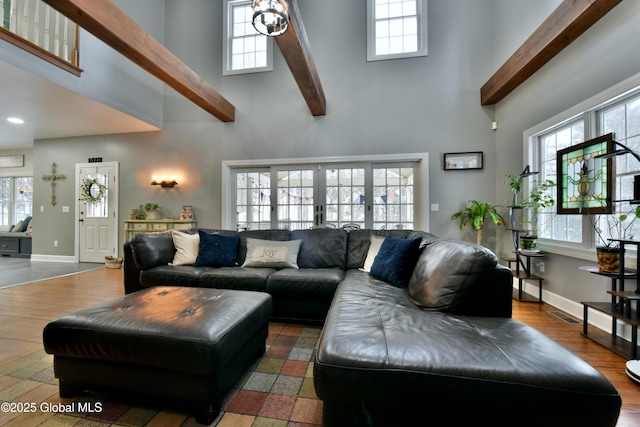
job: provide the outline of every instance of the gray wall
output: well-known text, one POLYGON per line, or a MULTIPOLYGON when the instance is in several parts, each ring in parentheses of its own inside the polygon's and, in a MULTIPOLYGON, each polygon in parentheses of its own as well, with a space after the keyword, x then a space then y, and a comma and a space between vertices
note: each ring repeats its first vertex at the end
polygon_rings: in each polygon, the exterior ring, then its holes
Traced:
MULTIPOLYGON (((516 172, 523 169, 523 132, 540 123, 640 72, 640 56, 638 50, 640 39, 640 2, 622 2, 578 39, 496 106, 496 116, 499 126, 496 136, 497 157, 496 184, 497 198, 507 200, 510 196, 508 189, 503 183, 505 172, 516 172)), ((573 301, 592 300, 606 301, 608 296, 605 292, 611 280, 579 271, 579 265, 595 265, 595 253, 592 262, 555 255, 546 256, 545 288, 560 296, 573 301)), ((499 252, 504 253, 511 249, 506 235, 499 252)), ((503 1, 505 7, 511 2, 503 1)))
MULTIPOLYGON (((491 2, 481 2, 433 0, 429 2, 429 57, 377 62, 366 62, 366 0, 316 2, 300 1, 299 5, 327 99, 327 116, 312 117, 279 51, 274 49, 274 72, 222 77, 222 3, 208 0, 189 0, 187 8, 184 1, 168 0, 166 4, 164 41, 167 47, 237 107, 236 122, 221 123, 170 89, 165 89, 162 131, 152 133, 35 141, 36 168, 47 168, 54 157, 62 172, 73 176, 73 165, 90 157, 103 157, 104 161, 119 161, 121 165, 121 219, 125 218, 129 209, 147 201, 155 201, 162 205, 164 216, 176 216, 182 204, 193 205, 200 227, 220 227, 221 160, 369 155, 430 152, 430 202, 440 204, 440 211, 431 213, 430 228, 439 234, 475 240, 474 234, 461 232, 449 217, 472 199, 495 202, 496 137, 491 129, 494 108, 479 106, 479 88, 495 70, 494 38, 491 2), (486 167, 480 171, 442 171, 442 153, 456 151, 484 151, 486 167), (172 171, 183 177, 176 189, 166 190, 148 185, 151 175, 163 170, 172 171), (330 31, 320 19, 328 2, 339 5, 340 14, 333 14, 330 31)), ((34 240, 34 253, 73 255, 72 239, 64 239, 59 234, 72 235, 73 219, 70 214, 52 213, 46 218, 57 226, 39 230, 34 240), (51 248, 53 240, 61 242, 58 248, 51 248)), ((73 184, 69 180, 59 190, 60 205, 73 205, 73 184)), ((495 246, 495 229, 489 228, 484 242, 495 246)), ((40 206, 48 195, 42 188, 35 205, 40 206)))

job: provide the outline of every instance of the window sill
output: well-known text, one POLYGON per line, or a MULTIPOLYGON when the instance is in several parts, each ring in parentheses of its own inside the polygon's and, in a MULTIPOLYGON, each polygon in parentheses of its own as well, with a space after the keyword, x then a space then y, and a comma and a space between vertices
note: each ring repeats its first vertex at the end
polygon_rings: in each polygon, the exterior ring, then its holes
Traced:
MULTIPOLYGON (((541 250, 547 253, 564 256, 576 259, 580 259, 592 262, 597 262, 596 253, 596 248, 589 248, 585 249, 584 247, 574 246, 560 245, 548 242, 543 242, 539 241, 538 245, 541 250)), ((627 249, 625 259, 625 268, 635 268, 637 264, 637 251, 627 249)))

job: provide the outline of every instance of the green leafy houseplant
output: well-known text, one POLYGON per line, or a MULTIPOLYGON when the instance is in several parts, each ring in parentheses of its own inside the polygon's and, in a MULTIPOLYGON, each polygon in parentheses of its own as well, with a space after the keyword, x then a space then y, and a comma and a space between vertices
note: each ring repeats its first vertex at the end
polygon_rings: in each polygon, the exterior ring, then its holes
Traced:
MULTIPOLYGON (((610 272, 618 272, 620 264, 620 242, 617 240, 634 240, 633 225, 640 215, 640 205, 634 207, 629 204, 620 202, 614 202, 615 213, 609 214, 603 214, 595 219, 593 215, 587 212, 589 220, 595 232, 597 240, 596 244, 597 262, 601 271, 610 272)), ((592 196, 594 200, 598 200, 605 207, 607 201, 596 196, 592 196)))
POLYGON ((138 207, 138 220, 151 219, 157 219, 157 213, 159 209, 159 205, 156 203, 148 203, 142 204, 138 207), (149 215, 150 212, 153 215, 149 215))
POLYGON ((601 220, 599 221, 594 220, 593 216, 589 214, 589 218, 598 240, 598 246, 609 248, 617 248, 620 244, 614 239, 623 240, 632 240, 634 237, 632 227, 640 215, 640 205, 634 207, 630 205, 625 209, 627 205, 619 203, 618 211, 624 208, 624 211, 611 214, 605 214, 600 216, 601 220), (606 228, 603 228, 603 223, 606 228))
POLYGON ((482 245, 482 230, 486 219, 488 218, 496 225, 505 225, 505 220, 497 211, 497 207, 489 203, 481 202, 474 200, 469 200, 470 206, 468 206, 464 209, 455 213, 451 217, 452 220, 458 220, 460 229, 462 229, 468 225, 475 231, 477 232, 477 244, 482 245))
POLYGON ((529 197, 523 200, 521 204, 523 208, 529 208, 531 211, 530 219, 523 221, 526 224, 530 224, 531 226, 529 233, 535 235, 538 233, 538 226, 539 214, 542 209, 552 207, 555 205, 555 201, 548 190, 556 185, 554 181, 548 179, 541 182, 533 181, 532 186, 532 190, 529 195, 529 197))
POLYGON ((515 175, 511 173, 506 174, 507 179, 506 183, 514 193, 512 206, 530 210, 529 218, 522 221, 522 224, 530 227, 527 234, 534 235, 538 233, 538 224, 539 214, 542 209, 551 207, 555 205, 555 201, 548 190, 555 186, 555 182, 549 179, 539 182, 534 180, 531 185, 531 191, 528 197, 523 199, 522 201, 518 201, 518 194, 522 192, 523 188, 523 181, 524 177, 515 175))
MULTIPOLYGON (((520 244, 516 244, 516 248, 527 250, 537 250, 537 234, 541 231, 539 225, 540 212, 545 208, 549 208, 555 205, 555 201, 551 194, 550 189, 555 186, 555 182, 549 179, 540 182, 535 180, 531 181, 531 190, 526 198, 518 202, 518 196, 523 190, 523 183, 525 176, 522 175, 518 176, 507 172, 506 177, 505 185, 508 185, 513 192, 513 200, 511 206, 514 208, 520 208, 528 211, 527 215, 521 220, 520 224, 525 230, 527 234, 519 236, 520 244)), ((516 229, 515 218, 511 210, 511 227, 516 229)))

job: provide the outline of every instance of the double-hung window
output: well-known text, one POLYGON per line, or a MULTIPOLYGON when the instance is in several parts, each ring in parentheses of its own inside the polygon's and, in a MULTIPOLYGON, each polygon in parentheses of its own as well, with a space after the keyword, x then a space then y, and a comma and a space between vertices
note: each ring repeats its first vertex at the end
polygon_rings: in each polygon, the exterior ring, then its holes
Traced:
POLYGON ((427 0, 367 0, 367 57, 368 61, 424 56, 427 56, 427 0))
POLYGON ((27 217, 32 215, 33 185, 33 178, 29 176, 23 177, 0 177, 0 228, 6 229, 27 217))
MULTIPOLYGON (((640 74, 630 80, 610 89, 555 117, 525 132, 528 149, 528 162, 532 165, 532 169, 539 170, 541 174, 533 178, 539 180, 550 179, 557 182, 557 151, 612 132, 615 140, 623 144, 635 152, 640 153, 640 74)), ((598 246, 609 237, 606 218, 603 216, 582 214, 566 215, 557 214, 556 206, 541 213, 537 230, 540 242, 546 245, 544 250, 581 257, 574 250, 598 246)), ((629 202, 633 197, 633 186, 634 176, 640 174, 640 163, 631 155, 624 155, 611 158, 614 165, 614 191, 613 195, 615 215, 620 215, 635 209, 629 202)), ((629 226, 627 235, 636 239, 640 238, 640 220, 629 226)), ((555 189, 552 195, 556 198, 555 189)))
POLYGON ((272 54, 273 44, 271 38, 257 32, 252 24, 253 13, 250 0, 224 0, 224 21, 223 26, 224 32, 223 57, 223 75, 272 71, 272 54))

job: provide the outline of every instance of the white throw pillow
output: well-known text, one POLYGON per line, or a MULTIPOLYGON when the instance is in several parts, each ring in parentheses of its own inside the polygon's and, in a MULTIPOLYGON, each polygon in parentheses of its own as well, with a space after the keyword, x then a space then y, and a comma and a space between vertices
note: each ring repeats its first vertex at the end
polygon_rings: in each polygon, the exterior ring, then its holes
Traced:
POLYGON ((247 253, 245 261, 242 267, 284 268, 293 268, 298 269, 297 260, 301 240, 281 241, 276 241, 247 238, 247 253))
POLYGON ((371 268, 376 257, 385 238, 383 237, 372 235, 371 237, 371 241, 368 252, 366 257, 363 270, 370 273, 371 268))
POLYGON ((173 241, 176 251, 173 261, 170 265, 193 265, 195 262, 199 252, 200 239, 199 234, 188 234, 180 231, 172 230, 172 235, 173 241))

